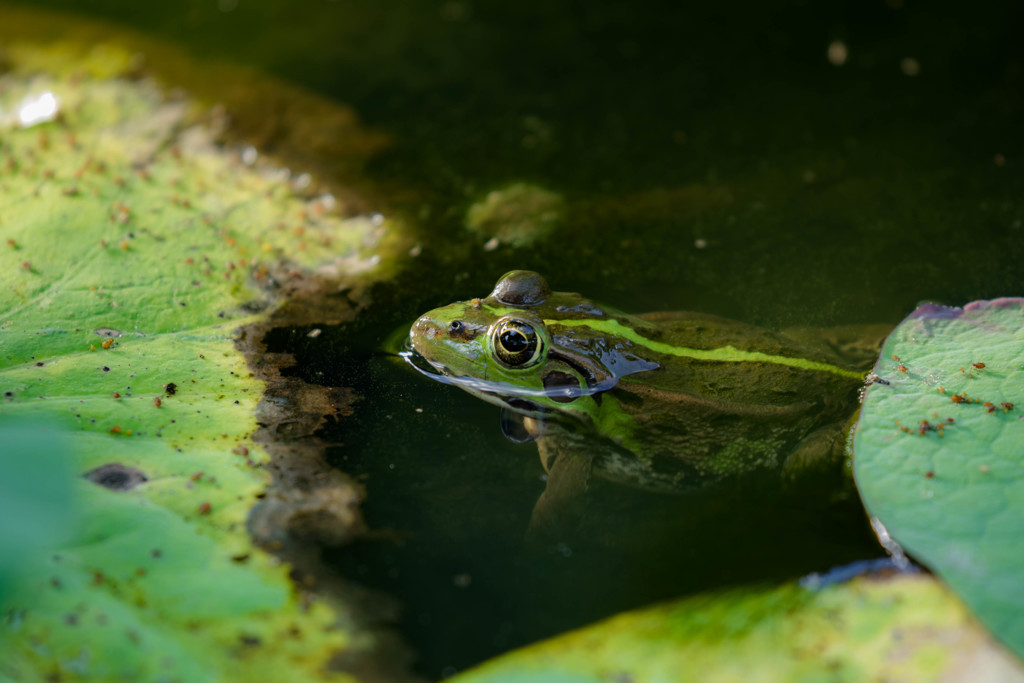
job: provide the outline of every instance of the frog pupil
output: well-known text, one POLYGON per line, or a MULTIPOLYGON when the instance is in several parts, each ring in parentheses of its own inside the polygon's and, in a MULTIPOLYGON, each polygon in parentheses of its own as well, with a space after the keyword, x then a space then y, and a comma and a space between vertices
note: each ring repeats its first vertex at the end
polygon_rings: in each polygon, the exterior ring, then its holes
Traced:
POLYGON ((506 330, 501 334, 500 339, 501 343, 505 350, 511 353, 519 353, 523 351, 527 348, 529 342, 525 335, 521 332, 517 330, 506 330))

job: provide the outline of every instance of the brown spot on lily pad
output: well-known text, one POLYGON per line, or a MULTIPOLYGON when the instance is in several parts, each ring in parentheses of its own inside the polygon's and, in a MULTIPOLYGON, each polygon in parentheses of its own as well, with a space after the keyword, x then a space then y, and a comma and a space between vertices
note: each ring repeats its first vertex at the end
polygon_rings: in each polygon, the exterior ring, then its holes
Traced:
POLYGON ((133 489, 149 480, 145 473, 136 468, 117 463, 110 463, 98 467, 85 473, 84 477, 96 484, 114 491, 127 491, 133 489))

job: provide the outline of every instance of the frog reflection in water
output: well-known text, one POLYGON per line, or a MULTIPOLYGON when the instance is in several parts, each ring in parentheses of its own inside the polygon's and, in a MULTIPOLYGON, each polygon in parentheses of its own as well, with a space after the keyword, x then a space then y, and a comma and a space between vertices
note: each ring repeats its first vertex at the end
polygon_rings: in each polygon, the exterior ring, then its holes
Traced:
POLYGON ((631 315, 595 303, 575 293, 553 292, 538 273, 514 270, 501 277, 489 297, 456 303, 425 313, 410 330, 411 347, 432 367, 428 374, 502 407, 502 424, 508 436, 536 440, 548 481, 533 513, 531 528, 550 529, 579 506, 594 475, 649 490, 676 492, 698 489, 756 471, 777 470, 790 480, 809 470, 839 469, 866 370, 857 369, 873 362, 887 327, 835 328, 829 331, 796 329, 784 334, 706 314, 668 312, 631 315))

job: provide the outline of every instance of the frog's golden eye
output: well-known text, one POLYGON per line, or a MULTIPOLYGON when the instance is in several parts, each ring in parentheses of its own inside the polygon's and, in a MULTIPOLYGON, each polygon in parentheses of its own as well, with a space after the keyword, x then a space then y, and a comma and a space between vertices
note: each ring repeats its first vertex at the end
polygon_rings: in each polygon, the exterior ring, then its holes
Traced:
POLYGON ((498 358, 507 365, 515 367, 523 367, 536 361, 540 355, 538 351, 540 346, 537 333, 531 325, 519 320, 509 319, 496 326, 492 334, 493 347, 498 358))

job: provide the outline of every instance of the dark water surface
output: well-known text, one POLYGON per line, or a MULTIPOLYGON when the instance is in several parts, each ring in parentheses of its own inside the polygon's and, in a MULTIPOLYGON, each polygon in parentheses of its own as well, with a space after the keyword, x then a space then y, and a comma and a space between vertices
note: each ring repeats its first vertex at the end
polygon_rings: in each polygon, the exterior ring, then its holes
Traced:
POLYGON ((531 511, 545 484, 535 444, 510 442, 500 433, 498 409, 452 387, 423 379, 396 359, 375 353, 390 322, 407 285, 377 289, 378 304, 356 324, 332 329, 312 340, 304 330, 278 330, 268 338, 270 351, 285 349, 296 354, 298 374, 308 381, 354 388, 364 399, 356 404, 356 415, 323 430, 324 439, 339 444, 328 451, 329 461, 366 484, 369 497, 364 508, 377 536, 328 553, 328 561, 346 576, 400 598, 404 606, 400 631, 419 651, 418 671, 431 678, 447 675, 506 650, 589 623, 622 610, 715 587, 790 579, 840 564, 881 555, 855 495, 830 501, 823 492, 780 491, 778 474, 774 472, 700 494, 677 496, 650 494, 594 480, 587 494, 585 521, 572 535, 538 539, 527 532, 531 511))
MULTIPOLYGON (((486 294, 502 271, 517 267, 542 271, 555 289, 574 290, 629 311, 697 309, 772 327, 896 322, 923 299, 958 305, 973 299, 1022 294, 1024 283, 1024 51, 1024 5, 1012 2, 750 2, 742 3, 486 2, 194 0, 163 4, 93 0, 89 14, 142 28, 208 56, 250 63, 352 105, 366 124, 389 133, 394 143, 364 169, 384 214, 400 214, 416 232, 423 251, 396 284, 376 291, 374 306, 357 324, 309 340, 302 331, 274 333, 270 345, 297 353, 298 373, 310 381, 353 387, 363 397, 352 419, 326 428, 333 463, 366 482, 368 522, 393 534, 337 551, 330 558, 345 574, 397 595, 406 604, 401 630, 420 653, 419 670, 431 679, 512 647, 650 600, 736 583, 791 577, 875 553, 856 505, 819 508, 765 484, 686 501, 640 500, 606 491, 603 533, 574 545, 525 548, 523 538, 531 507, 544 486, 534 446, 509 444, 498 431, 497 410, 451 387, 429 382, 375 351, 393 328, 442 303, 486 294), (466 208, 495 188, 523 180, 563 196, 567 215, 555 236, 530 248, 485 251, 482 239, 463 230, 466 208)), ((81 11, 77 1, 30 3, 81 11)))

